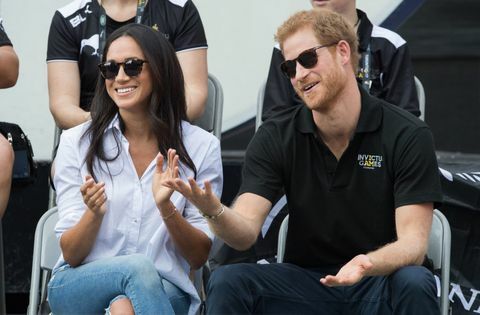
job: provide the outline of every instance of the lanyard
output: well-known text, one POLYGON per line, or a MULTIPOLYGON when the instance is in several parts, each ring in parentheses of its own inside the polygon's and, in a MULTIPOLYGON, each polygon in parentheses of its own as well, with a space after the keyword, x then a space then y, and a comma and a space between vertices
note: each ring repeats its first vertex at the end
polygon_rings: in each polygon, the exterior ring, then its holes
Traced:
MULTIPOLYGON (((104 48, 106 43, 106 29, 107 17, 106 12, 100 2, 99 28, 99 52, 100 60, 102 60, 104 48)), ((137 3, 137 8, 136 12, 135 23, 136 23, 140 24, 144 11, 146 3, 146 0, 138 0, 137 3)))
POLYGON ((370 91, 371 86, 372 82, 371 75, 371 48, 370 43, 369 43, 366 50, 361 56, 360 66, 360 70, 358 74, 358 78, 361 80, 361 84, 368 90, 366 91, 370 91))

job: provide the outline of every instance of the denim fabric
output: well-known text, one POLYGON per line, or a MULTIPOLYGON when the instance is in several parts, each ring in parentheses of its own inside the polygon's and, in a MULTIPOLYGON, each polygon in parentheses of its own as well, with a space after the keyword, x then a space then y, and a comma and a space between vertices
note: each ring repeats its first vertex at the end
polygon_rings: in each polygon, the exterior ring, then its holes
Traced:
POLYGON ((142 254, 125 255, 99 260, 73 268, 67 265, 58 269, 51 278, 48 287, 48 299, 53 314, 104 314, 111 301, 121 295, 125 295, 130 299, 136 314, 175 314, 169 299, 170 298, 181 315, 187 313, 190 303, 189 295, 183 292, 171 283, 160 277, 151 260, 142 254))
POLYGON ((376 315, 439 314, 439 305, 437 300, 435 283, 433 274, 424 267, 412 266, 404 267, 389 276, 366 277, 353 286, 333 287, 326 287, 319 282, 320 278, 327 274, 333 274, 324 270, 309 270, 290 264, 277 264, 262 265, 254 264, 235 264, 220 267, 212 273, 207 288, 206 314, 355 314, 376 315))

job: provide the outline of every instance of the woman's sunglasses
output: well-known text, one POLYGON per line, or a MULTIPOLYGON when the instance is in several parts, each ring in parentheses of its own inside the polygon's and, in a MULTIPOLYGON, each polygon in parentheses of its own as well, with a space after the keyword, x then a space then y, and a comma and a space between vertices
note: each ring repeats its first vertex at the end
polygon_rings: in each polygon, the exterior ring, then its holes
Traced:
POLYGON ((132 59, 127 59, 123 62, 118 63, 114 61, 107 61, 98 65, 101 74, 105 79, 110 80, 114 79, 118 74, 121 66, 123 66, 124 71, 129 77, 133 77, 137 76, 141 73, 142 69, 144 63, 148 63, 147 61, 134 58, 130 58, 132 59))
POLYGON ((282 71, 287 77, 289 79, 293 79, 296 74, 296 61, 303 67, 307 69, 313 68, 317 64, 318 58, 316 51, 321 48, 332 46, 338 43, 332 43, 325 45, 320 45, 306 50, 299 54, 297 58, 292 60, 287 60, 281 63, 280 67, 282 71))

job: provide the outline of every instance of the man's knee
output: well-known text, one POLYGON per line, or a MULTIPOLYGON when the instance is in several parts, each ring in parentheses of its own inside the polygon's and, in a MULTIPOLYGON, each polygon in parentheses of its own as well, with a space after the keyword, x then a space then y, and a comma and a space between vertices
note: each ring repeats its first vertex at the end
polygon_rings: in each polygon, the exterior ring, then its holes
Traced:
POLYGON ((390 276, 392 291, 403 292, 403 294, 407 294, 414 298, 416 296, 420 296, 426 294, 436 294, 435 291, 436 290, 435 281, 433 275, 429 270, 424 267, 420 266, 406 266, 398 270, 390 276))
POLYGON ((213 291, 219 292, 226 293, 233 290, 237 290, 241 285, 249 282, 249 277, 252 273, 248 270, 249 264, 232 264, 219 267, 212 273, 209 279, 207 286, 207 295, 213 291))

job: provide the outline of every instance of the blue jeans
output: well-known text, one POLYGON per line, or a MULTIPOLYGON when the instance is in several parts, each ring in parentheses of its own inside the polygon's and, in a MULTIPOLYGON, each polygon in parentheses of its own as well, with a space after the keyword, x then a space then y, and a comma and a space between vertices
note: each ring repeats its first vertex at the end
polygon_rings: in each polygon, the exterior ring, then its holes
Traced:
POLYGON ((355 314, 382 315, 386 314, 405 315, 418 314, 427 315, 440 314, 433 274, 424 267, 412 266, 404 267, 387 276, 366 277, 353 286, 333 287, 325 287, 318 280, 326 274, 332 274, 332 271, 320 270, 308 270, 292 264, 284 263, 267 265, 253 264, 235 264, 220 267, 213 272, 209 280, 207 287, 206 314, 355 314))
POLYGON ((171 283, 161 278, 150 259, 140 253, 131 255, 120 256, 103 259, 85 264, 74 268, 67 266, 62 267, 54 273, 48 285, 48 296, 49 304, 53 314, 104 314, 111 301, 122 295, 129 298, 136 314, 187 314, 190 303, 190 297, 171 283))

